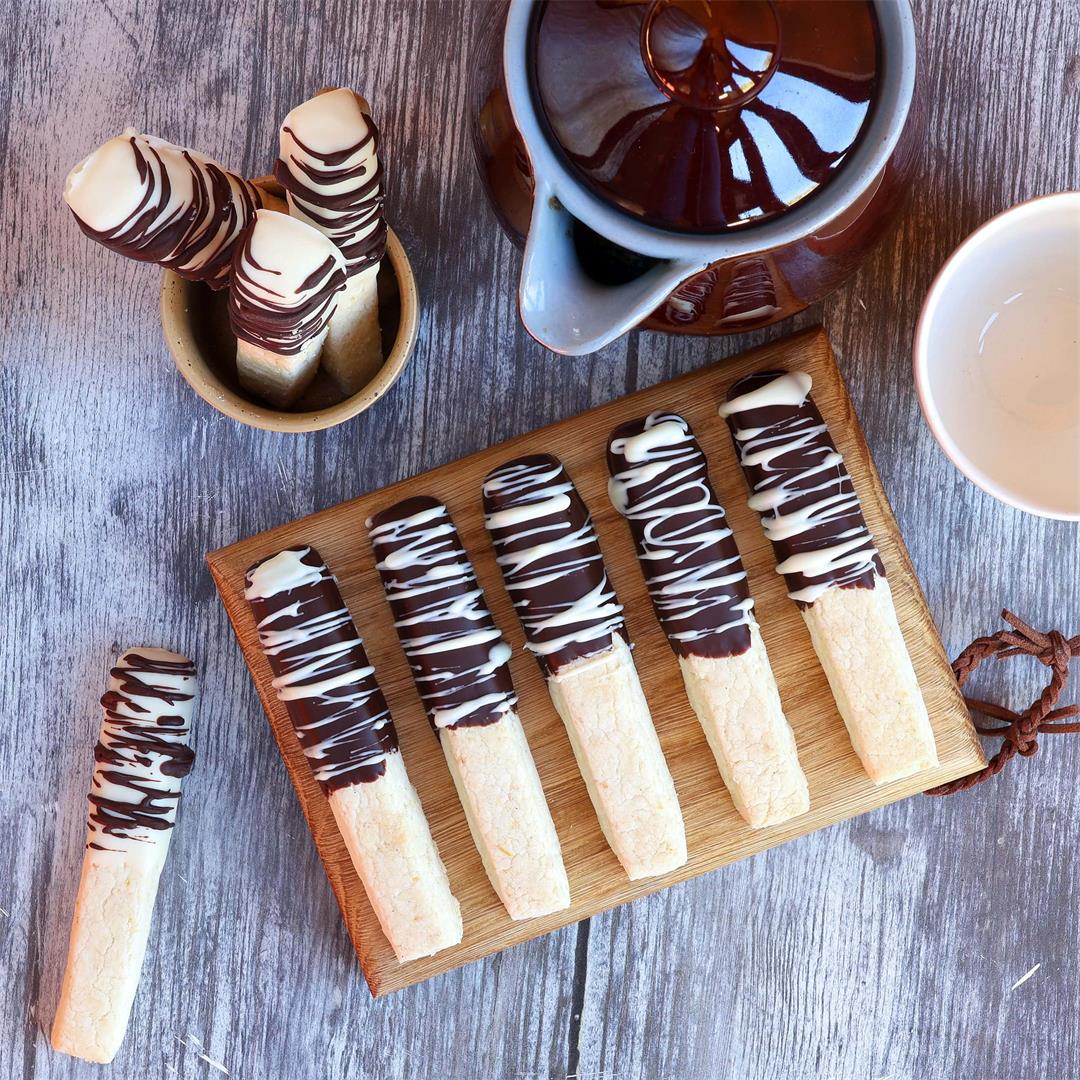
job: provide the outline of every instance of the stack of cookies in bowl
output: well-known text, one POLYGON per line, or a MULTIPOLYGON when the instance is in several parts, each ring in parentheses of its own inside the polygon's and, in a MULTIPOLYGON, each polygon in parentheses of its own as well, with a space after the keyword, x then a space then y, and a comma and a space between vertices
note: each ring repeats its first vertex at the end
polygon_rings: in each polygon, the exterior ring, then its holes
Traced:
POLYGON ((167 342, 183 376, 206 401, 233 419, 271 430, 306 431, 332 426, 367 408, 385 392, 400 373, 414 344, 417 318, 416 290, 407 256, 384 218, 378 131, 364 98, 348 88, 325 90, 293 109, 281 124, 273 175, 249 181, 200 153, 130 129, 103 144, 70 171, 63 195, 81 228, 89 237, 128 257, 163 266, 161 318, 167 342))

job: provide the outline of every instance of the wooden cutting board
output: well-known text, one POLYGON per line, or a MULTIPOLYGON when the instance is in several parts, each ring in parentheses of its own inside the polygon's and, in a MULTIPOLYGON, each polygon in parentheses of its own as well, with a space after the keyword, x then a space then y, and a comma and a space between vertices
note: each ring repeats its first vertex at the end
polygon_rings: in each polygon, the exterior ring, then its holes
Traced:
POLYGON ((616 401, 405 481, 236 543, 208 555, 209 565, 244 653, 373 995, 383 995, 830 824, 899 800, 982 767, 984 758, 823 330, 811 330, 616 401), (561 456, 595 520, 611 579, 624 606, 641 679, 673 776, 686 822, 689 862, 676 872, 648 881, 629 882, 604 840, 561 722, 552 707, 537 664, 523 649, 523 634, 503 587, 483 523, 479 486, 489 470, 514 456, 549 451, 561 456), (888 573, 899 617, 933 724, 941 762, 933 772, 875 789, 860 768, 795 604, 789 600, 755 515, 747 506, 744 483, 727 430, 715 411, 730 384, 746 373, 779 366, 804 370, 813 375, 813 394, 849 469, 888 573), (810 787, 811 812, 778 827, 753 832, 735 811, 683 689, 679 667, 653 614, 627 526, 613 509, 607 497, 606 438, 616 424, 660 409, 680 412, 690 421, 710 461, 712 481, 725 506, 749 575, 756 611, 810 787), (243 590, 245 570, 255 561, 288 546, 314 544, 337 576, 394 716, 409 775, 417 789, 463 912, 463 943, 430 958, 398 964, 373 915, 329 809, 294 736, 285 708, 276 699, 243 590), (515 652, 510 666, 520 698, 520 712, 560 837, 573 896, 570 909, 545 918, 515 923, 506 915, 483 871, 436 737, 429 726, 398 643, 367 539, 365 519, 407 495, 432 494, 447 503, 496 619, 515 652))

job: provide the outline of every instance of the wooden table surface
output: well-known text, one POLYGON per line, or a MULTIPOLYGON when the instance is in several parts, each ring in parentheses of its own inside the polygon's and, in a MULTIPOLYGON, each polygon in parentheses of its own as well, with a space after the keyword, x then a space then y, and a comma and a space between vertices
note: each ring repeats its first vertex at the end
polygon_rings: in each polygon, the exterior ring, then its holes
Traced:
MULTIPOLYGON (((923 181, 900 227, 852 282, 820 308, 758 334, 711 340, 634 333, 590 359, 557 359, 531 342, 517 324, 513 295, 520 255, 498 231, 475 176, 466 130, 467 80, 486 3, 427 3, 0 0, 0 206, 2 210, 0 565, 0 1077, 92 1077, 387 1078, 997 1078, 1080 1077, 1079 739, 1060 738, 974 792, 942 801, 919 797, 793 843, 378 1002, 370 1001, 297 802, 202 558, 208 550, 820 320, 826 324, 949 654, 996 626, 1004 603, 1039 626, 1080 633, 1080 530, 1002 507, 961 478, 935 445, 919 414, 910 376, 910 339, 922 296, 946 255, 982 220, 1013 202, 1080 184, 1080 9, 1073 0, 920 3, 918 10, 929 118, 923 181), (198 400, 171 366, 157 323, 157 273, 104 252, 83 238, 59 200, 64 176, 74 162, 127 123, 207 152, 252 175, 267 171, 279 118, 324 83, 351 84, 369 96, 383 127, 389 214, 413 258, 424 303, 419 347, 401 382, 372 412, 334 431, 298 437, 237 427, 198 400), (161 890, 149 953, 127 1040, 110 1073, 51 1053, 45 1035, 55 1008, 84 839, 85 795, 106 669, 128 644, 161 644, 191 652, 205 685, 196 721, 197 760, 161 890)), ((1012 660, 976 676, 982 695, 1025 706, 1046 678, 1034 661, 1012 660)))

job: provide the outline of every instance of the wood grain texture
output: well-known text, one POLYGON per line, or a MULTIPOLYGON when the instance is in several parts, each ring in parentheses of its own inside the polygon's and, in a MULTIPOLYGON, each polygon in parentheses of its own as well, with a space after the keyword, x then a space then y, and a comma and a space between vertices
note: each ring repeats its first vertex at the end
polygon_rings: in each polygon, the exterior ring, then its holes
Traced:
MULTIPOLYGON (((910 377, 910 337, 925 290, 947 255, 983 219, 1024 198, 1080 185, 1080 13, 1074 0, 925 0, 916 6, 928 127, 922 179, 897 231, 841 292, 787 325, 725 340, 631 334, 593 357, 570 362, 547 355, 517 326, 513 287, 521 262, 485 205, 471 159, 464 116, 485 1, 263 0, 217 5, 197 0, 0 0, 0 447, 0 781, 0 1077, 91 1078, 106 1072, 52 1054, 40 1029, 52 1022, 78 874, 98 698, 116 651, 129 644, 164 644, 196 656, 206 687, 194 730, 198 759, 166 870, 146 968, 127 1040, 109 1076, 219 1078, 198 1049, 242 1078, 589 1078, 1011 1080, 1076 1077, 1080 1051, 1078 1009, 1080 746, 1063 737, 981 789, 948 800, 912 799, 815 834, 374 1003, 363 983, 331 892, 203 560, 203 553, 823 320, 949 655, 996 625, 1003 603, 1040 626, 1080 632, 1080 530, 1006 509, 965 481, 941 454, 920 417, 910 377), (424 309, 417 353, 393 391, 370 412, 336 431, 298 438, 246 430, 219 417, 192 394, 171 365, 157 322, 157 274, 92 247, 59 202, 71 164, 128 122, 206 151, 253 176, 267 172, 276 125, 291 107, 328 82, 362 89, 382 120, 390 217, 414 263, 424 309)), ((979 669, 972 689, 993 700, 1025 706, 1046 675, 1033 660, 1013 660, 979 669)))
POLYGON ((371 990, 377 996, 397 990, 856 815, 868 812, 983 766, 983 756, 823 331, 810 330, 616 401, 209 554, 208 562, 252 673, 371 990), (546 452, 559 456, 592 514, 610 578, 624 607, 637 667, 679 796, 690 858, 681 869, 654 879, 629 881, 605 842, 574 756, 509 601, 485 529, 479 490, 487 473, 515 457, 546 452), (900 623, 935 730, 939 768, 880 788, 869 782, 855 756, 797 606, 788 599, 772 550, 746 500, 743 475, 717 407, 731 384, 745 374, 778 367, 810 373, 814 398, 846 463, 887 571, 900 623), (709 459, 714 486, 729 512, 787 717, 792 725, 811 792, 811 812, 771 829, 751 830, 735 811, 685 693, 681 671, 653 612, 628 528, 608 499, 605 455, 609 434, 620 424, 657 411, 676 411, 688 419, 709 459), (559 834, 572 891, 570 908, 540 919, 512 922, 491 889, 402 653, 366 536, 365 520, 406 497, 432 494, 446 504, 485 591, 486 602, 515 652, 511 665, 522 720, 559 834), (244 597, 246 569, 286 547, 314 546, 336 575, 392 711, 411 779, 419 794, 463 912, 463 943, 432 956, 400 965, 380 930, 330 810, 297 740, 286 709, 276 696, 250 607, 244 597))

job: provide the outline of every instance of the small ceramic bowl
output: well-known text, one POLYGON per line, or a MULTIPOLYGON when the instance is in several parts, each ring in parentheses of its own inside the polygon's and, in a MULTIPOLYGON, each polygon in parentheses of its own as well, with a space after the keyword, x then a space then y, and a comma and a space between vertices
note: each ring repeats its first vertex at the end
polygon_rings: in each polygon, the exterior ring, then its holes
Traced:
POLYGON ((941 269, 924 302, 914 340, 914 375, 922 410, 937 441, 954 464, 984 491, 1021 510, 1050 518, 1080 521, 1080 191, 1036 198, 997 215, 968 237, 941 269))
POLYGON ((396 234, 388 228, 386 250, 378 276, 378 286, 384 362, 364 388, 352 396, 343 396, 339 388, 321 372, 293 410, 279 410, 250 394, 239 385, 235 364, 236 341, 230 330, 227 309, 228 291, 214 292, 201 283, 192 283, 167 270, 163 276, 161 291, 161 322, 166 341, 181 375, 208 404, 236 421, 265 430, 287 432, 309 432, 337 426, 368 408, 390 388, 401 373, 415 346, 419 313, 418 296, 410 262, 396 234))

